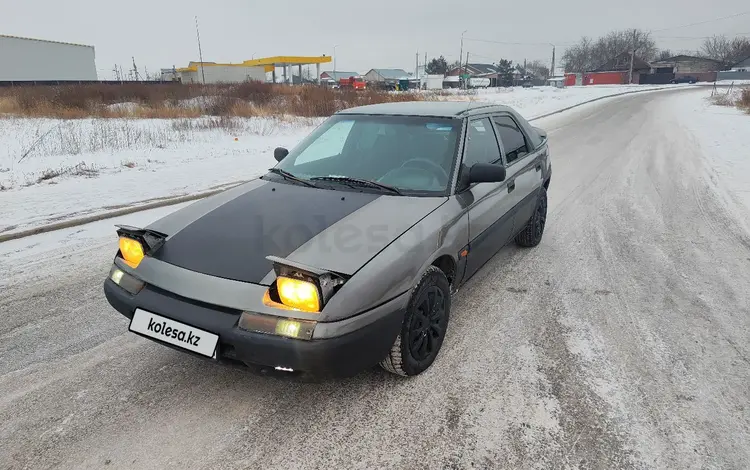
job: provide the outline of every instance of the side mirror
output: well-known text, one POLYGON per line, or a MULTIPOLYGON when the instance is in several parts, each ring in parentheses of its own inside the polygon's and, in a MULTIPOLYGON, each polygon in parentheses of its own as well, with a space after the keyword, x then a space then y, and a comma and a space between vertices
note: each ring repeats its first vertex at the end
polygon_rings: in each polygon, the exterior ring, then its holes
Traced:
POLYGON ((277 147, 274 151, 274 158, 279 162, 285 158, 288 155, 289 151, 285 148, 281 147, 277 147))
POLYGON ((496 183, 504 181, 506 177, 506 170, 504 166, 500 165, 485 163, 476 163, 470 167, 469 174, 469 184, 473 183, 494 182, 496 183))

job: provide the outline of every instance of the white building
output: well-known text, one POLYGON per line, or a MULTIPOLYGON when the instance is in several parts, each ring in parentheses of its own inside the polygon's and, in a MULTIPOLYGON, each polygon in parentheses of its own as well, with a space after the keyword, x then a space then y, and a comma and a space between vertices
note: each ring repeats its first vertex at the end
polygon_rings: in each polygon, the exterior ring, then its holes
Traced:
POLYGON ((0 35, 0 81, 79 81, 98 80, 95 63, 95 51, 93 46, 82 45, 44 40, 17 37, 4 35, 0 35))
POLYGON ((176 69, 182 83, 203 83, 205 78, 205 83, 238 83, 252 80, 266 82, 266 70, 264 66, 250 66, 243 64, 219 64, 212 62, 194 62, 190 62, 188 67, 176 69))

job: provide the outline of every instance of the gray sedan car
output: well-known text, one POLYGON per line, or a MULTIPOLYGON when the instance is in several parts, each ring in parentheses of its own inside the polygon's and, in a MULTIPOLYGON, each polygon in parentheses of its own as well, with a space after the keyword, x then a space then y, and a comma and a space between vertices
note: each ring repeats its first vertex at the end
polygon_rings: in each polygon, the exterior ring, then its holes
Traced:
POLYGON ((110 304, 129 319, 132 332, 180 350, 220 362, 238 363, 283 374, 350 375, 378 364, 392 373, 410 377, 427 370, 436 358, 449 327, 452 294, 509 241, 530 248, 540 243, 545 225, 551 170, 546 134, 508 107, 480 103, 440 102, 407 102, 365 106, 337 112, 291 150, 276 148, 277 165, 261 177, 185 207, 145 227, 118 226, 119 249, 103 289, 110 304))

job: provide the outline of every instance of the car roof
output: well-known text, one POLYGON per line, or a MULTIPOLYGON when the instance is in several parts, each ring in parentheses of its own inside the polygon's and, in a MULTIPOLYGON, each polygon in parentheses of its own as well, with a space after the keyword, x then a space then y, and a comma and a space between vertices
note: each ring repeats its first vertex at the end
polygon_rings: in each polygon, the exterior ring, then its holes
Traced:
POLYGON ((515 112, 509 107, 488 102, 477 101, 473 102, 449 101, 406 101, 369 105, 351 108, 340 111, 336 114, 394 115, 403 116, 419 116, 461 118, 476 114, 492 112, 515 112))

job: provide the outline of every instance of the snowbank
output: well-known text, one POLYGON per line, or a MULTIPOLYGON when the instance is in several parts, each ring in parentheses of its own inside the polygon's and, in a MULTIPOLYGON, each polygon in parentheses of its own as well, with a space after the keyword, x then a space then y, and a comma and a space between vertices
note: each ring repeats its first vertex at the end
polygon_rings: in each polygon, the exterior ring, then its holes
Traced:
POLYGON ((750 229, 750 152, 747 141, 750 136, 750 115, 736 108, 712 105, 708 99, 710 92, 696 93, 681 94, 679 99, 671 100, 674 105, 673 112, 680 117, 680 123, 692 134, 706 159, 710 182, 719 195, 727 202, 727 207, 734 212, 737 220, 749 221, 746 229, 750 229))
MULTIPOLYGON (((276 146, 292 147, 320 123, 321 119, 290 118, 211 118, 196 119, 157 120, 137 119, 93 119, 68 121, 49 119, 0 118, 0 233, 15 232, 72 218, 104 212, 143 201, 195 193, 259 176, 276 163, 271 154, 276 146)), ((531 118, 593 99, 634 90, 645 90, 659 88, 645 86, 591 86, 559 89, 550 87, 494 89, 477 90, 469 95, 461 95, 458 90, 445 93, 440 99, 453 100, 481 100, 512 106, 525 116, 531 118)))
POLYGON ((486 101, 509 106, 520 111, 528 119, 533 118, 589 100, 633 91, 654 90, 677 85, 656 85, 652 86, 632 85, 600 85, 596 86, 576 86, 563 88, 549 87, 541 87, 525 88, 521 87, 476 89, 470 90, 468 95, 461 90, 456 89, 444 90, 445 96, 441 96, 442 99, 451 100, 467 100, 486 101))

